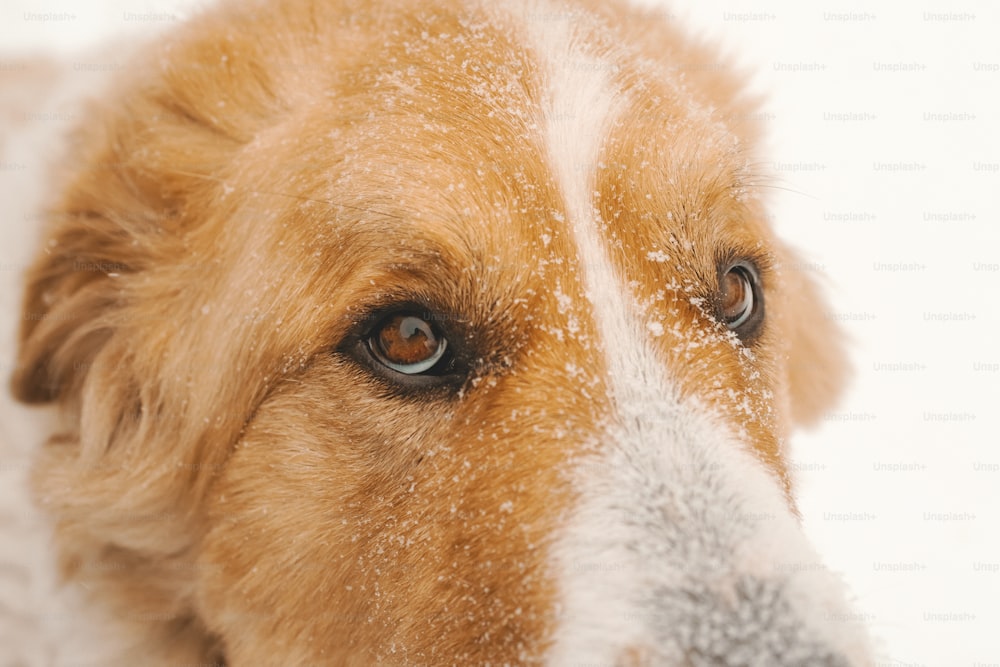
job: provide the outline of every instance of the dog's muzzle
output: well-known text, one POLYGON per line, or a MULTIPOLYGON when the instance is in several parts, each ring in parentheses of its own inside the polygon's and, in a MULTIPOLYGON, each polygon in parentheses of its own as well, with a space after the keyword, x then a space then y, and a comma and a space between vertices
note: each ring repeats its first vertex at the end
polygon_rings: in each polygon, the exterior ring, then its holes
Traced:
POLYGON ((826 569, 811 548, 774 475, 704 409, 690 402, 683 405, 661 400, 654 415, 633 414, 611 426, 597 449, 602 453, 577 469, 579 498, 574 518, 555 549, 561 578, 561 614, 550 665, 602 664, 627 666, 758 667, 851 667, 871 664, 867 633, 849 610, 841 583, 826 569))

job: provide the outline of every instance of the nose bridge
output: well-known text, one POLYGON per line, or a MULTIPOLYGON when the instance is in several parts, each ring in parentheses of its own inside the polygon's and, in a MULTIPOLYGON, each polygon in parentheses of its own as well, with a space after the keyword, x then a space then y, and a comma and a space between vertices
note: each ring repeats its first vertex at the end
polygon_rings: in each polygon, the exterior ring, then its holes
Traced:
POLYGON ((863 664, 865 639, 859 632, 832 630, 831 619, 849 617, 838 586, 817 560, 787 503, 782 487, 715 411, 695 398, 682 396, 642 328, 626 286, 618 279, 596 238, 579 235, 587 295, 598 343, 591 351, 602 374, 601 412, 592 431, 595 441, 575 469, 576 508, 570 524, 555 546, 562 613, 550 664, 615 663, 625 655, 636 664, 739 665, 838 665, 863 664))

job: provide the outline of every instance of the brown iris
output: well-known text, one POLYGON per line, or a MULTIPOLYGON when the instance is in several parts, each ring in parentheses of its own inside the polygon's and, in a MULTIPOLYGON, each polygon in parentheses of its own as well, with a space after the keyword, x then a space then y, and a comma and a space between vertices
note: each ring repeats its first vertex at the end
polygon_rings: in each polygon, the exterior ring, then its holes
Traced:
POLYGON ((722 278, 720 288, 720 307, 722 317, 727 327, 733 330, 738 330, 753 319, 758 305, 755 289, 756 277, 751 268, 743 263, 731 266, 722 278))
POLYGON ((374 356, 384 365, 399 372, 412 375, 422 373, 433 368, 442 357, 447 346, 447 340, 438 334, 432 325, 424 319, 411 314, 396 314, 385 319, 375 330, 369 340, 369 345, 374 356))

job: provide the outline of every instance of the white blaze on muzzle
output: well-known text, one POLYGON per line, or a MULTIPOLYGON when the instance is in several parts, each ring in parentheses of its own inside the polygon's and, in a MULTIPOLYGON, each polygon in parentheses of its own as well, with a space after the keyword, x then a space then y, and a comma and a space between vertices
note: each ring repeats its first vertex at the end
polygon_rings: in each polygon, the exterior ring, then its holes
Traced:
POLYGON ((633 403, 638 382, 612 382, 613 401, 618 414, 600 442, 599 454, 581 464, 575 472, 579 502, 554 551, 560 582, 560 618, 550 659, 551 665, 614 664, 631 649, 654 665, 699 665, 824 666, 865 664, 868 649, 863 632, 846 621, 851 618, 839 585, 808 545, 773 476, 700 407, 675 401, 665 383, 658 394, 633 403))
POLYGON ((594 317, 607 371, 612 414, 588 457, 582 460, 573 474, 580 500, 554 549, 554 571, 559 573, 559 619, 548 661, 556 666, 633 664, 668 665, 824 666, 869 664, 867 638, 863 630, 844 621, 851 617, 838 582, 821 565, 786 502, 778 481, 709 409, 691 400, 681 401, 636 312, 633 297, 611 265, 600 235, 599 215, 594 206, 594 173, 606 135, 628 102, 610 79, 611 67, 576 67, 572 64, 602 60, 585 49, 571 21, 541 23, 525 23, 541 60, 548 88, 543 110, 548 154, 578 248, 578 263, 594 317))

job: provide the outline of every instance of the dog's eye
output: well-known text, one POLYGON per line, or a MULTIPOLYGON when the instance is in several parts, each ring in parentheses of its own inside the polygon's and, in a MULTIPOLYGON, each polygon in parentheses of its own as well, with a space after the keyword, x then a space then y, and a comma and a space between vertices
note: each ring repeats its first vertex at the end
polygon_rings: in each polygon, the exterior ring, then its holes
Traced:
POLYGON ((392 370, 408 375, 418 375, 431 370, 444 356, 447 346, 447 339, 440 335, 434 326, 420 317, 410 314, 394 314, 382 321, 372 332, 366 342, 373 356, 381 363, 392 370))
POLYGON ((721 319, 728 328, 744 338, 752 336, 762 320, 763 308, 763 301, 756 270, 747 262, 739 262, 730 266, 722 276, 720 282, 719 305, 721 319))

